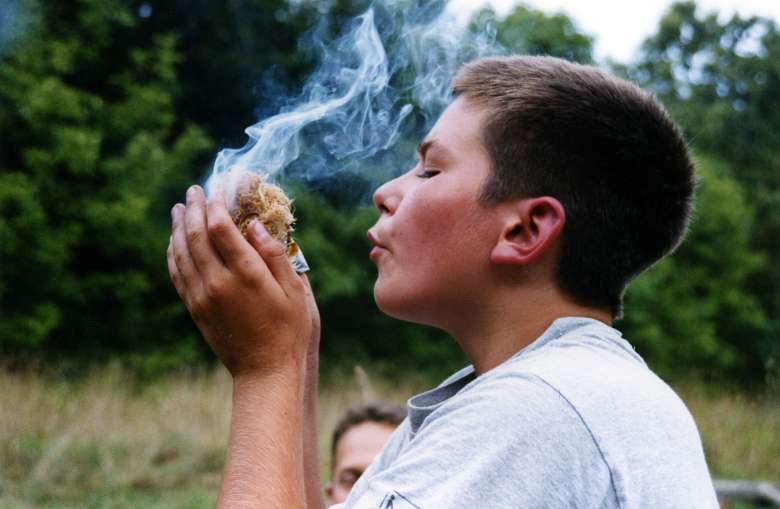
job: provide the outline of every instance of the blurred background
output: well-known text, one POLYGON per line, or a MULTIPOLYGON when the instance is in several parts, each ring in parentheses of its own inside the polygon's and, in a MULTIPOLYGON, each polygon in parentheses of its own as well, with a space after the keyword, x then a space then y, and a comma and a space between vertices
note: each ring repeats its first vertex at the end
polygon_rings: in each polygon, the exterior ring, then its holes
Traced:
MULTIPOLYGON (((191 183, 203 182, 219 149, 245 143, 244 127, 276 112, 277 97, 293 95, 316 65, 314 53, 298 39, 318 25, 320 38, 335 37, 349 19, 365 10, 370 2, 294 0, 191 1, 173 0, 0 0, 0 507, 210 507, 214 503, 227 434, 231 386, 197 332, 169 282, 165 261, 170 209, 191 183)), ((780 481, 780 50, 777 15, 702 7, 693 2, 663 3, 656 12, 615 17, 597 32, 587 30, 575 14, 506 1, 491 4, 454 0, 447 9, 475 31, 493 27, 497 40, 514 53, 551 55, 600 66, 636 82, 659 96, 682 126, 694 152, 699 172, 698 205, 690 235, 680 249, 637 279, 627 293, 625 316, 617 325, 653 369, 679 390, 700 426, 710 467, 716 478, 780 481), (628 39, 615 38, 636 17, 644 22, 628 39)), ((323 451, 333 422, 348 404, 378 397, 400 401, 438 381, 467 361, 443 333, 389 319, 376 310, 371 293, 375 274, 365 233, 377 214, 345 180, 323 188, 292 184, 299 227, 296 236, 314 270, 310 274, 323 318, 321 436, 323 451)))

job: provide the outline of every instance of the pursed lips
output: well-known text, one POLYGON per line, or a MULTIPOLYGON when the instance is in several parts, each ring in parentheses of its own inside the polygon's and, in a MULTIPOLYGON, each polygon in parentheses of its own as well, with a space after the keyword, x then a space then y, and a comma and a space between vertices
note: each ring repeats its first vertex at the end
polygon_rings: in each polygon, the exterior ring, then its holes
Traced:
POLYGON ((389 251, 380 241, 376 234, 372 230, 368 230, 367 235, 369 240, 373 245, 373 246, 368 256, 374 261, 385 251, 389 251))

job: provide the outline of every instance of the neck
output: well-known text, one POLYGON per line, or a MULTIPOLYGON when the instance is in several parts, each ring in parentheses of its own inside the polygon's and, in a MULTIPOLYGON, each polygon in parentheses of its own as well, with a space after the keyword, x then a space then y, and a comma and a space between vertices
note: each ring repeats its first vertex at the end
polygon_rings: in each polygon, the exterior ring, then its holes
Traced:
POLYGON ((553 284, 542 288, 536 288, 531 292, 510 292, 506 294, 497 293, 489 302, 482 301, 477 316, 472 312, 463 314, 460 323, 454 323, 447 328, 472 362, 478 375, 491 370, 534 341, 558 318, 569 316, 588 317, 611 325, 612 319, 608 311, 579 305, 560 292, 553 284))

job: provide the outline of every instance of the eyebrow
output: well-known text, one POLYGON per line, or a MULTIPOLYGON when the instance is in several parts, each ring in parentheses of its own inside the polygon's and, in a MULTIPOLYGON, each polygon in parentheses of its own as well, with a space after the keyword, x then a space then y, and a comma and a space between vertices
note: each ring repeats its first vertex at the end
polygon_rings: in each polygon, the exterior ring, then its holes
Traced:
POLYGON ((421 159, 424 160, 429 149, 433 147, 441 151, 446 155, 449 155, 449 153, 445 147, 434 139, 426 139, 421 142, 418 146, 418 153, 421 159))

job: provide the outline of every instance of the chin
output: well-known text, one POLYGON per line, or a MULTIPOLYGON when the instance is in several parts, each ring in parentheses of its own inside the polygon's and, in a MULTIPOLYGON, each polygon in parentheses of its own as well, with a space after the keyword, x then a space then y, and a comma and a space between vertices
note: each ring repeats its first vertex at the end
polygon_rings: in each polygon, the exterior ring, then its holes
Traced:
POLYGON ((437 326, 436 321, 431 318, 432 314, 426 305, 424 304, 425 300, 408 292, 403 292, 396 289, 389 288, 378 280, 374 286, 374 298, 378 308, 387 315, 400 320, 424 325, 437 326))
POLYGON ((383 313, 398 319, 405 319, 401 316, 399 316, 399 299, 393 299, 392 292, 388 292, 388 289, 383 287, 383 286, 379 280, 377 280, 374 286, 374 299, 377 306, 383 313))

